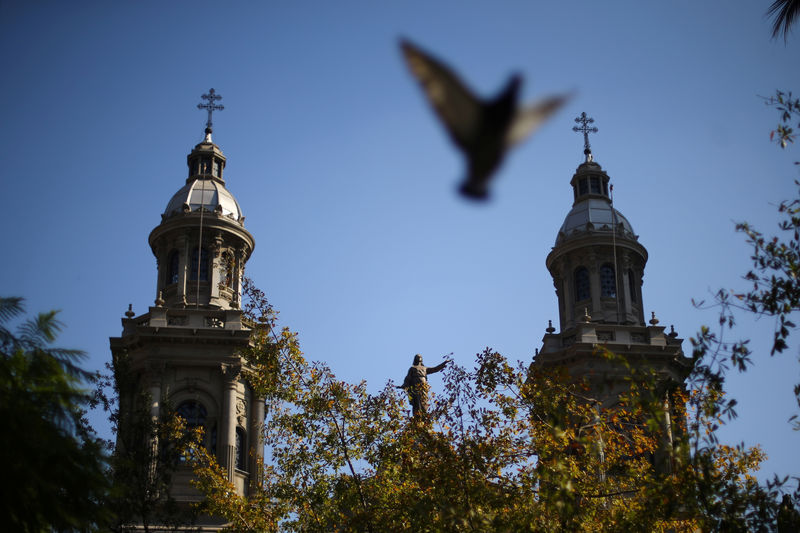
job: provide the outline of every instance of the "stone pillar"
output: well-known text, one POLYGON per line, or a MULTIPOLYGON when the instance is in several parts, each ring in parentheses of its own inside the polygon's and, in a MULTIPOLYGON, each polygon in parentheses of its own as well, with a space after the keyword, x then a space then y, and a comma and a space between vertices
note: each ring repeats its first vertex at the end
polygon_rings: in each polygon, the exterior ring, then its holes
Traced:
POLYGON ((599 270, 594 260, 591 264, 588 268, 590 280, 590 290, 592 306, 590 312, 590 314, 598 319, 605 318, 602 307, 599 270))
POLYGON ((620 278, 622 283, 622 287, 618 287, 618 294, 622 290, 624 305, 624 315, 626 319, 633 317, 632 300, 632 296, 629 289, 631 287, 631 283, 629 279, 630 274, 630 270, 627 262, 623 262, 623 269, 618 278, 620 278))
POLYGON ((211 269, 209 279, 210 283, 209 290, 209 303, 213 305, 219 305, 219 301, 220 291, 219 287, 221 280, 220 274, 221 272, 221 264, 222 238, 218 233, 212 241, 211 252, 211 269))
POLYGON ((248 462, 251 482, 255 483, 260 483, 262 479, 259 462, 263 459, 263 447, 262 436, 265 406, 264 405, 264 399, 252 395, 252 405, 249 414, 250 414, 248 428, 250 446, 250 450, 248 462))
POLYGON ((146 368, 145 380, 147 384, 147 389, 150 394, 150 414, 153 420, 157 421, 160 415, 161 385, 164 368, 164 364, 157 361, 149 361, 146 368))
MULTIPOLYGON (((574 327, 576 318, 576 313, 575 306, 576 302, 575 298, 576 292, 575 282, 574 263, 565 259, 561 259, 555 264, 554 272, 560 272, 562 281, 561 284, 562 291, 559 300, 559 306, 562 313, 561 317, 560 328, 562 332, 574 327)), ((554 274, 554 281, 557 274, 554 274)))
POLYGON ((179 256, 178 277, 176 296, 184 302, 186 302, 186 287, 188 276, 187 266, 190 259, 190 255, 188 241, 185 236, 180 236, 176 242, 176 247, 179 256))
POLYGON ((169 267, 164 266, 169 262, 169 258, 164 256, 164 246, 160 245, 153 251, 156 258, 157 281, 156 286, 156 299, 166 285, 165 281, 166 275, 165 269, 169 267))
POLYGON ((244 249, 240 248, 234 252, 234 262, 231 287, 233 292, 233 307, 238 308, 240 307, 242 284, 242 274, 245 262, 246 253, 244 249))
MULTIPOLYGON (((149 361, 146 366, 145 381, 147 385, 150 396, 150 414, 153 424, 158 424, 160 413, 161 386, 164 367, 163 363, 156 361, 149 361)), ((153 432, 150 442, 151 462, 149 466, 148 474, 151 480, 156 479, 157 471, 159 441, 157 432, 153 432)))
POLYGON ((576 313, 575 308, 576 298, 575 275, 571 263, 564 263, 562 271, 564 274, 564 281, 562 285, 564 289, 562 296, 564 307, 564 322, 560 323, 560 327, 562 332, 574 327, 576 318, 576 313))
POLYGON ((562 329, 564 328, 566 321, 565 294, 565 283, 563 278, 559 275, 554 277, 554 285, 557 298, 559 318, 559 324, 562 329))
POLYGON ((219 454, 220 463, 227 469, 229 481, 234 481, 234 475, 236 463, 236 392, 241 366, 237 364, 222 364, 221 368, 223 379, 223 394, 222 411, 220 419, 220 434, 219 454))

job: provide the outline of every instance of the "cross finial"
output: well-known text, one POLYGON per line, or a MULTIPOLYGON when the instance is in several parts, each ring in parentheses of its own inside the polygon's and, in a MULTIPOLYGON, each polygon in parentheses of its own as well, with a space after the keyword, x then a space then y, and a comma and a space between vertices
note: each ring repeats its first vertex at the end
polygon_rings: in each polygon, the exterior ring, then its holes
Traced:
POLYGON ((588 135, 590 133, 598 133, 598 127, 591 127, 588 125, 594 123, 594 119, 587 116, 585 112, 582 112, 580 116, 574 119, 575 122, 582 125, 573 127, 573 131, 578 132, 582 132, 584 137, 584 152, 587 162, 592 161, 591 150, 588 135))
POLYGON ((206 127, 206 134, 210 135, 212 128, 212 114, 214 110, 223 110, 225 106, 221 105, 215 104, 215 100, 221 100, 222 96, 215 93, 215 89, 211 88, 208 93, 201 96, 202 99, 207 101, 207 103, 201 103, 197 105, 197 109, 203 109, 207 110, 208 116, 206 127))

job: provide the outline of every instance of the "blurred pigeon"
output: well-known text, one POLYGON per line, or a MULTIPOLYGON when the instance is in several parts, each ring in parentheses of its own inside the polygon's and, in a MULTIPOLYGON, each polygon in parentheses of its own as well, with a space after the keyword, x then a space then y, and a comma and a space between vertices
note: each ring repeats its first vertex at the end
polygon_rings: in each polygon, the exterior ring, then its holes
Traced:
POLYGON ((518 95, 522 80, 521 76, 513 75, 498 96, 488 101, 479 100, 448 67, 406 40, 401 40, 400 46, 411 71, 417 77, 434 109, 446 127, 453 141, 467 158, 467 176, 460 189, 461 193, 470 198, 483 199, 488 197, 487 183, 501 163, 508 149, 525 138, 568 100, 567 95, 549 97, 523 108, 518 108, 518 95))

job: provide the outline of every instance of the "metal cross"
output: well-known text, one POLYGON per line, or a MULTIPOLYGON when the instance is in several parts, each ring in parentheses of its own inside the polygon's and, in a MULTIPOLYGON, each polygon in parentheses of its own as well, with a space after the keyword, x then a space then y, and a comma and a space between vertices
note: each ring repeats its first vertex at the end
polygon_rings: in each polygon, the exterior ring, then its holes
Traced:
POLYGON ((581 123, 580 127, 576 126, 571 129, 576 132, 582 132, 584 137, 584 149, 587 154, 591 152, 588 134, 591 133, 598 133, 598 127, 589 127, 589 124, 593 124, 595 119, 587 117, 586 113, 582 111, 580 117, 573 119, 577 123, 581 123))
POLYGON ((223 110, 225 106, 215 104, 215 100, 221 100, 223 96, 217 95, 212 87, 208 93, 201 96, 202 100, 207 100, 207 103, 201 103, 197 105, 197 109, 205 109, 208 113, 208 117, 206 126, 207 130, 212 128, 212 114, 214 110, 223 110))

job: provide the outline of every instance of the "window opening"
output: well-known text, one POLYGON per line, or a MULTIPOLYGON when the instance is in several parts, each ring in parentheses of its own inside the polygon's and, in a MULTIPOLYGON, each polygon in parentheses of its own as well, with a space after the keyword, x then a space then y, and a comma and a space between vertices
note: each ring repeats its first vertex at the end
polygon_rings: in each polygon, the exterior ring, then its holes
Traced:
POLYGON ((235 452, 236 468, 243 471, 246 470, 245 465, 245 442, 246 440, 244 432, 241 428, 237 427, 236 429, 235 442, 235 452))
MULTIPOLYGON (((208 281, 208 251, 204 248, 200 248, 200 258, 199 265, 200 269, 199 274, 199 281, 208 281)), ((190 281, 198 281, 198 248, 196 248, 192 252, 190 281)))
POLYGON ((173 284, 178 282, 179 272, 179 253, 177 250, 173 250, 169 256, 168 265, 167 280, 167 284, 173 284))
POLYGON ((600 194, 600 181, 598 177, 590 177, 591 192, 594 194, 600 194))
POLYGON ((194 428, 204 425, 207 417, 207 409, 200 403, 193 400, 183 402, 179 405, 176 411, 177 415, 184 419, 188 428, 194 428))
POLYGON ((576 301, 586 300, 590 298, 590 283, 588 270, 584 267, 579 267, 575 272, 575 281, 576 301))
MULTIPOLYGON (((190 400, 181 403, 176 410, 176 414, 182 418, 183 418, 186 424, 187 432, 198 428, 203 428, 204 435, 203 437, 205 440, 205 425, 207 417, 207 409, 200 403, 194 400, 190 400)), ((180 457, 181 462, 185 461, 185 457, 180 457)))
POLYGON ((601 297, 611 298, 616 297, 616 285, 614 269, 612 265, 606 264, 600 268, 601 297))

